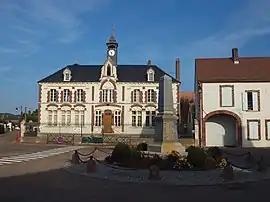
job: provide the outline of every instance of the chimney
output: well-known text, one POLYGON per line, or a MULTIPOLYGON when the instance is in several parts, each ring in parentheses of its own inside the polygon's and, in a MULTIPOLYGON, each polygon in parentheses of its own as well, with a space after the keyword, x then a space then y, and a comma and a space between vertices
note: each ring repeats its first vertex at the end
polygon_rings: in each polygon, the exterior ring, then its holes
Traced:
POLYGON ((179 82, 180 80, 180 62, 179 58, 176 59, 175 72, 176 76, 175 77, 179 82))
POLYGON ((239 64, 238 50, 238 48, 233 48, 232 51, 232 57, 234 64, 239 64))

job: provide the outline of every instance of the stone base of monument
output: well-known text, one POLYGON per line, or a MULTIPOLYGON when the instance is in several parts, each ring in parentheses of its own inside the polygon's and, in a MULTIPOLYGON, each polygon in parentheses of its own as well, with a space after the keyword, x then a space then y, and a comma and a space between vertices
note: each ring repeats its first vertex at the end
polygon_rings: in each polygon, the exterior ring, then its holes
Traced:
POLYGON ((170 152, 175 151, 181 154, 182 155, 186 155, 186 149, 180 142, 172 141, 165 141, 167 142, 162 142, 158 143, 158 142, 151 144, 148 145, 148 151, 153 152, 155 152, 165 154, 172 153, 170 152))

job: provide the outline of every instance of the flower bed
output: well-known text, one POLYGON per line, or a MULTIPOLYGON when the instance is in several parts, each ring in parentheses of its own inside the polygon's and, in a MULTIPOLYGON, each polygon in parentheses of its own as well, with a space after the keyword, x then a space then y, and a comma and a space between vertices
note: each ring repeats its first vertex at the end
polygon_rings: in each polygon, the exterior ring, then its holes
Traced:
POLYGON ((139 144, 136 148, 132 148, 127 145, 122 143, 118 143, 115 147, 111 155, 107 156, 104 160, 109 164, 114 164, 120 166, 132 168, 144 169, 148 169, 152 165, 157 165, 160 170, 179 170, 177 171, 186 170, 208 170, 226 167, 227 163, 226 159, 222 155, 221 151, 216 147, 210 148, 206 151, 201 148, 192 146, 187 149, 187 156, 182 156, 177 152, 173 151, 169 154, 165 156, 156 155, 149 155, 140 151, 145 151, 147 147, 146 143, 139 144))

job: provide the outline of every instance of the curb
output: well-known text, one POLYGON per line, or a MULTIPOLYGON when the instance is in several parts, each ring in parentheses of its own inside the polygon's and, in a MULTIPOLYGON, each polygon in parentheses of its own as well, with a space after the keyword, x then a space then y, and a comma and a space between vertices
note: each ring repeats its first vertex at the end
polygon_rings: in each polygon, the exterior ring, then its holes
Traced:
POLYGON ((90 178, 102 180, 106 181, 117 182, 135 184, 149 184, 154 185, 152 184, 159 185, 167 186, 184 187, 198 187, 205 186, 212 187, 214 186, 219 187, 233 185, 247 184, 259 182, 263 181, 268 180, 270 179, 270 176, 266 176, 262 178, 258 179, 238 180, 222 182, 205 183, 187 184, 175 184, 166 182, 158 181, 149 181, 151 180, 139 181, 130 180, 120 179, 112 179, 108 177, 95 176, 87 174, 88 173, 83 172, 83 173, 76 171, 70 169, 72 165, 71 163, 67 163, 62 169, 71 174, 77 174, 75 175, 85 176, 90 178))

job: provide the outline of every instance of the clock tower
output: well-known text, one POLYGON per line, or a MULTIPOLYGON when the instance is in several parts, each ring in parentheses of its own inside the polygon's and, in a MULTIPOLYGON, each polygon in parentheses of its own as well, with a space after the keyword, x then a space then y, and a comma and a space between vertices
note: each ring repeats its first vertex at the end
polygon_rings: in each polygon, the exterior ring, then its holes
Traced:
POLYGON ((112 33, 108 40, 107 45, 107 58, 110 58, 111 59, 114 66, 117 66, 117 54, 118 44, 115 38, 115 31, 113 27, 112 29, 112 33))

